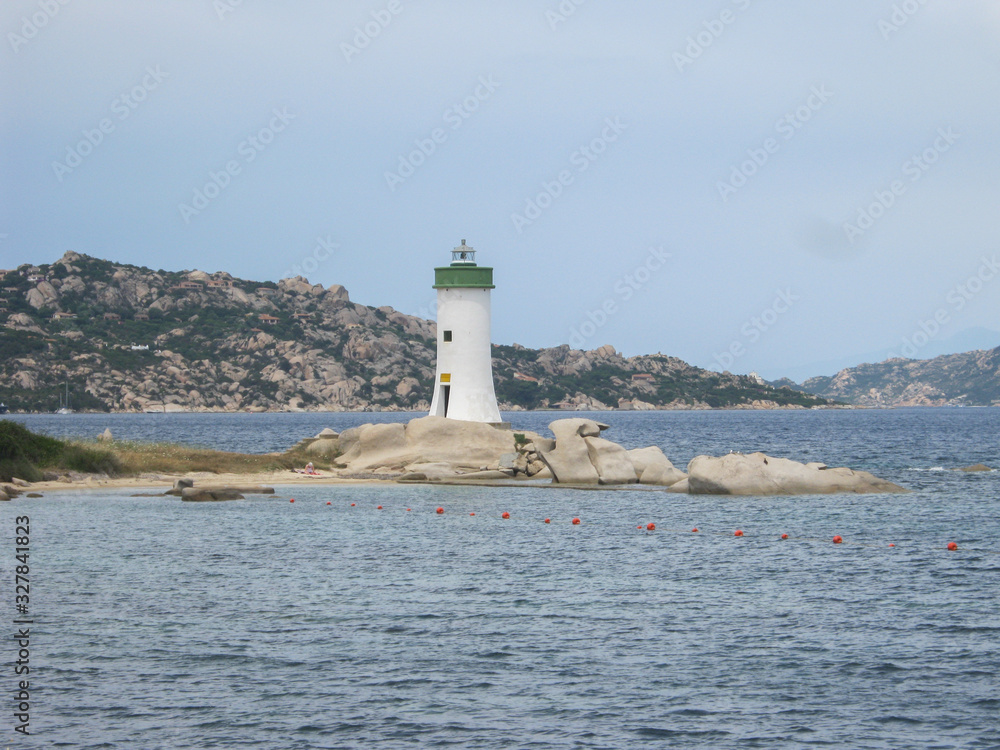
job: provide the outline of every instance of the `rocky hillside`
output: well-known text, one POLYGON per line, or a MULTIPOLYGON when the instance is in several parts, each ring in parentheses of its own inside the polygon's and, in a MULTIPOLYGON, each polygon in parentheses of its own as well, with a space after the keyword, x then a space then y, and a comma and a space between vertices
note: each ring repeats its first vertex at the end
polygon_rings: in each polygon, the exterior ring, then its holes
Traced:
MULTIPOLYGON (((0 283, 0 399, 17 411, 53 411, 68 384, 73 409, 127 411, 426 410, 435 370, 436 324, 386 307, 375 308, 353 303, 344 287, 313 285, 301 277, 274 282, 250 282, 223 273, 171 272, 121 264, 69 252, 54 264, 8 271, 0 283)), ((712 373, 662 355, 624 358, 609 346, 586 352, 563 347, 535 351, 516 345, 494 347, 494 368, 500 408, 633 409, 734 407, 741 408, 810 407, 828 402, 788 388, 773 388, 751 377, 712 373)))
POLYGON ((909 406, 942 406, 946 405, 987 406, 1000 404, 1000 348, 940 356, 927 360, 892 359, 876 364, 865 364, 843 370, 831 377, 817 377, 809 379, 800 387, 811 393, 853 404, 876 407, 909 406))

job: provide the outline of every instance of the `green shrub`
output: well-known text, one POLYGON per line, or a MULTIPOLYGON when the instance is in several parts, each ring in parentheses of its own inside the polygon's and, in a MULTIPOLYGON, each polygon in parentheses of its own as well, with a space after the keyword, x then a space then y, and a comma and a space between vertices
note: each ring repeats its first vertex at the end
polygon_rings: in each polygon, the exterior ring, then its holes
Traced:
POLYGON ((0 420, 0 481, 10 481, 14 476, 33 482, 42 480, 42 468, 56 468, 89 473, 99 473, 114 475, 120 471, 120 463, 114 454, 107 450, 59 440, 46 436, 33 433, 20 424, 9 420, 0 420))

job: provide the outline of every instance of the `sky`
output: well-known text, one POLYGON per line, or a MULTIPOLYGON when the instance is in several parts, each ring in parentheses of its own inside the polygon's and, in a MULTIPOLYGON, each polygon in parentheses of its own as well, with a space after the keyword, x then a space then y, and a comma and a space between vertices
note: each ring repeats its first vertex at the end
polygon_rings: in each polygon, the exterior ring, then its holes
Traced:
POLYGON ((1000 5, 994 0, 840 0, 833 2, 741 0, 600 2, 596 0, 385 0, 350 2, 238 0, 3 0, 0 20, 0 268, 55 261, 68 250, 156 269, 222 271, 257 281, 300 275, 322 285, 343 284, 354 301, 434 318, 433 270, 463 238, 478 251, 478 263, 494 267, 493 342, 592 349, 609 343, 625 355, 665 353, 706 368, 800 380, 864 361, 1000 345, 1000 246, 1000 5))

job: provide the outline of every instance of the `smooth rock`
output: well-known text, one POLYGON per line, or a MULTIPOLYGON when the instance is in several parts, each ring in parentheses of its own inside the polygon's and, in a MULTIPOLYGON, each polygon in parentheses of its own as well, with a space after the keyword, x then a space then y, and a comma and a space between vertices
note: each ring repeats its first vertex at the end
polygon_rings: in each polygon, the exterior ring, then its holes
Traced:
POLYGON ((244 499, 243 495, 234 490, 221 489, 211 490, 189 487, 183 490, 181 494, 181 500, 189 502, 206 502, 236 500, 244 499))
POLYGON ((532 477, 536 477, 542 470, 546 469, 546 465, 542 460, 538 459, 529 463, 527 469, 527 474, 532 477))
POLYGON ((518 457, 517 453, 512 452, 510 453, 506 453, 500 456, 498 464, 499 468, 509 469, 513 468, 518 457))
POLYGON ((2 490, 0 490, 0 502, 6 501, 10 501, 11 498, 2 490))
POLYGON ((580 433, 581 428, 589 432, 592 428, 587 423, 596 426, 591 420, 577 419, 567 419, 554 422, 549 426, 557 436, 555 449, 550 451, 540 451, 539 455, 552 473, 554 482, 572 484, 597 484, 601 480, 598 472, 590 459, 589 447, 580 433))
POLYGON ((273 487, 258 485, 227 485, 225 486, 207 486, 199 488, 211 492, 234 492, 242 494, 276 494, 273 487))
POLYGON ((777 495, 906 492, 904 488, 863 471, 854 471, 848 468, 836 468, 816 469, 792 460, 772 457, 759 452, 751 454, 731 454, 720 457, 697 456, 688 464, 689 490, 691 494, 746 495, 777 495))
POLYGON ((976 464, 956 469, 957 471, 968 472, 989 472, 994 470, 980 462, 976 464))
POLYGON ((322 437, 311 440, 305 448, 305 452, 310 455, 318 456, 329 459, 335 458, 339 454, 340 448, 340 441, 336 438, 322 437))
POLYGON ((669 487, 683 480, 687 479, 687 475, 682 471, 673 466, 667 467, 658 464, 654 464, 647 467, 640 477, 639 482, 645 485, 652 485, 669 487))
POLYGON ((171 489, 166 491, 165 495, 181 496, 184 489, 192 488, 194 484, 194 480, 189 478, 180 478, 175 480, 171 489))
POLYGON ((31 486, 31 483, 25 480, 16 477, 12 477, 11 482, 14 485, 18 487, 26 488, 31 486))
POLYGON ((683 479, 687 476, 684 472, 676 468, 658 446, 629 450, 628 455, 634 466, 640 483, 651 485, 670 486, 683 479))
POLYGON ((351 430, 345 430, 341 435, 342 450, 345 436, 349 439, 350 446, 337 461, 344 463, 351 471, 364 471, 382 465, 410 466, 419 463, 445 463, 456 469, 477 470, 482 466, 495 466, 504 454, 515 454, 513 432, 496 428, 488 424, 433 416, 414 419, 406 424, 387 424, 362 427, 356 437, 348 435, 351 430))
POLYGON ((590 461, 597 471, 600 484, 611 485, 636 483, 638 479, 635 469, 627 451, 621 446, 611 441, 597 437, 584 437, 590 461))
POLYGON ((584 437, 599 437, 602 430, 608 429, 609 426, 589 419, 581 418, 568 418, 555 421, 549 424, 549 428, 555 437, 556 449, 558 449, 560 439, 569 438, 573 436, 584 437))
POLYGON ((109 442, 113 441, 113 437, 111 432, 109 428, 106 428, 97 438, 98 441, 103 442, 109 442))
POLYGON ((686 475, 685 478, 677 482, 666 487, 665 491, 675 493, 689 493, 689 479, 686 475))

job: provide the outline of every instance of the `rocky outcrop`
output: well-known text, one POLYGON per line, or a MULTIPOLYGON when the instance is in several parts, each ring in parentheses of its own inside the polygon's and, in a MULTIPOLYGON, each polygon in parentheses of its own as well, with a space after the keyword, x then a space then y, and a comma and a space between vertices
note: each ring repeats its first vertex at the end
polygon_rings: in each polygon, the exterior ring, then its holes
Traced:
POLYGON ((676 468, 659 447, 628 450, 629 457, 634 467, 640 483, 651 485, 671 486, 684 479, 687 475, 682 471, 676 468))
POLYGON ((845 369, 829 377, 815 377, 805 381, 800 388, 808 392, 848 403, 873 407, 918 406, 986 406, 1000 404, 1000 348, 937 356, 927 360, 894 358, 878 363, 868 363, 845 369))
POLYGON ((583 437, 587 448, 589 459, 598 475, 600 484, 629 484, 638 482, 638 477, 628 453, 622 446, 605 439, 597 437, 583 437))
POLYGON ((554 482, 569 484, 592 484, 619 485, 640 482, 645 484, 668 485, 684 478, 683 472, 677 471, 659 448, 649 448, 627 451, 619 445, 599 436, 609 426, 588 419, 574 418, 553 421, 549 426, 555 436, 554 445, 550 442, 538 453, 552 473, 554 482))
POLYGON ((182 489, 181 496, 181 500, 187 502, 208 502, 238 500, 245 499, 244 495, 233 489, 220 489, 212 490, 193 487, 182 489))
MULTIPOLYGON (((68 253, 45 270, 24 266, 7 276, 0 325, 25 335, 12 336, 0 366, 0 386, 18 409, 50 411, 58 406, 56 389, 69 382, 77 410, 146 411, 416 411, 428 409, 435 366, 436 324, 425 316, 409 315, 386 305, 375 307, 353 303, 343 285, 321 286, 299 276, 275 283, 240 280, 224 272, 158 271, 68 253), (71 341, 74 357, 60 356, 71 341)), ((502 409, 557 408, 565 410, 650 409, 686 409, 745 404, 763 407, 821 403, 820 399, 758 384, 743 376, 707 372, 665 355, 625 357, 608 344, 586 352, 563 346, 535 351, 516 344, 493 347, 496 388, 502 409)))
POLYGON ((692 494, 747 495, 757 496, 848 493, 877 493, 906 492, 904 488, 863 471, 855 471, 848 468, 830 468, 820 463, 805 464, 787 459, 771 457, 761 453, 747 454, 730 454, 722 457, 696 456, 688 465, 688 491, 692 494))
POLYGON ((981 463, 977 463, 969 466, 961 467, 955 470, 969 473, 984 472, 991 472, 995 470, 981 463))
POLYGON ((365 472, 381 467, 397 470, 407 470, 416 465, 445 464, 457 470, 478 470, 483 467, 494 468, 504 454, 515 453, 515 440, 512 432, 481 423, 447 419, 442 417, 429 416, 411 420, 409 423, 371 424, 343 431, 339 438, 341 454, 337 462, 352 472, 365 472))

